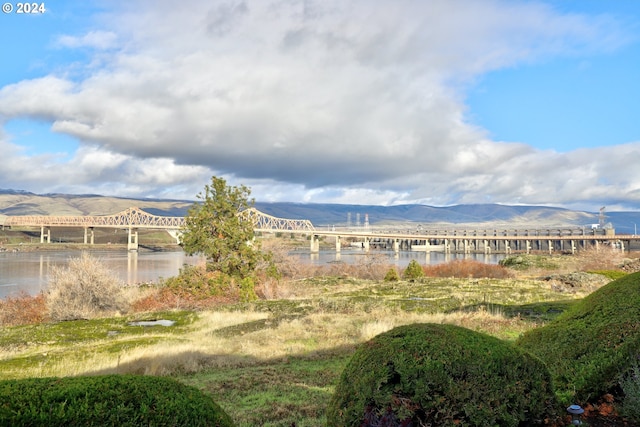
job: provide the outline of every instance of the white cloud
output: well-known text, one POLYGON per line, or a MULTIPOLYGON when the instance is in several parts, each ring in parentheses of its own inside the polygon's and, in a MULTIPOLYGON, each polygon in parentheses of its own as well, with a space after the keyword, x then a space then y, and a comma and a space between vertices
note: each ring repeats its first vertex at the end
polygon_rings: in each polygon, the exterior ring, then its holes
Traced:
POLYGON ((55 45, 61 48, 68 48, 72 49, 83 48, 91 48, 101 50, 105 50, 113 48, 117 46, 117 36, 115 33, 106 31, 91 31, 81 36, 61 35, 56 40, 55 45))
POLYGON ((62 174, 54 174, 51 159, 14 157, 19 162, 43 162, 39 173, 22 170, 23 181, 69 188, 109 187, 108 193, 156 193, 173 188, 190 191, 197 180, 194 196, 215 172, 254 187, 254 196, 262 200, 321 201, 388 204, 406 202, 445 204, 465 202, 584 203, 591 197, 614 197, 640 203, 637 188, 640 173, 632 170, 623 175, 615 164, 638 148, 634 145, 609 148, 592 166, 597 150, 570 153, 540 152, 524 144, 495 142, 465 121, 464 90, 478 77, 490 70, 540 60, 554 55, 615 48, 624 39, 610 19, 560 14, 542 3, 489 0, 377 1, 190 1, 179 4, 167 1, 115 2, 115 9, 103 19, 104 28, 79 36, 60 36, 56 44, 68 48, 114 49, 103 60, 106 66, 77 81, 53 75, 0 88, 0 118, 33 117, 51 121, 53 130, 76 137, 83 144, 62 174))

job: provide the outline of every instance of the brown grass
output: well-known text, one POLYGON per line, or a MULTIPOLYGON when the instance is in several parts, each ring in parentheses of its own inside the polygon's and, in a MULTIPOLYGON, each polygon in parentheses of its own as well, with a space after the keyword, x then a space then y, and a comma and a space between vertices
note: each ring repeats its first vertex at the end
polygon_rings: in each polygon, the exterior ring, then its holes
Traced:
POLYGON ((204 297, 192 295, 188 292, 177 288, 161 287, 156 287, 142 290, 136 299, 131 302, 131 310, 134 312, 148 312, 170 310, 202 310, 238 301, 237 295, 234 299, 228 295, 220 295, 204 297))
POLYGON ((14 297, 8 297, 4 300, 0 300, 0 326, 12 326, 30 324, 35 324, 43 322, 49 319, 43 294, 39 294, 35 296, 31 296, 24 293, 14 297))
POLYGON ((426 276, 431 277, 444 277, 467 278, 493 278, 500 279, 509 278, 513 276, 511 272, 502 266, 482 263, 474 260, 454 260, 447 263, 423 267, 426 276))

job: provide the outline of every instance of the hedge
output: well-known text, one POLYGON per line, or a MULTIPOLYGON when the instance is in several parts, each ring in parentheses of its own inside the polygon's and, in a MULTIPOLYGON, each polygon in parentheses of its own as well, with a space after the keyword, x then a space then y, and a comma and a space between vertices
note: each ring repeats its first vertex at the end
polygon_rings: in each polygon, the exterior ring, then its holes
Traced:
POLYGON ((568 310, 547 325, 528 332, 516 341, 516 345, 543 360, 552 374, 557 392, 564 403, 582 403, 609 393, 618 394, 620 378, 629 372, 640 363, 640 272, 627 275, 602 287, 575 304, 568 310))
POLYGON ((21 426, 189 426, 230 427, 234 425, 228 415, 209 397, 196 388, 185 385, 169 378, 146 376, 122 375, 110 375, 106 376, 54 378, 36 378, 0 381, 0 425, 21 426))
POLYGON ((358 348, 342 374, 327 411, 327 425, 332 427, 341 426, 407 425, 468 426, 520 426, 541 424, 556 417, 556 402, 549 373, 539 360, 521 351, 511 344, 490 336, 452 325, 430 324, 414 324, 399 327, 375 337, 358 348))

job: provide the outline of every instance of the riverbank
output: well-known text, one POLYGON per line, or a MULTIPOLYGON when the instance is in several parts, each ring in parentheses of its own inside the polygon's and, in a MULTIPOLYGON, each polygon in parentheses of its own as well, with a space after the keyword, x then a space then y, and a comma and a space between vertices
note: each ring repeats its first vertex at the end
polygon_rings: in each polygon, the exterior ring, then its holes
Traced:
MULTIPOLYGON (((95 244, 63 243, 19 243, 15 244, 0 244, 0 252, 46 252, 69 251, 128 251, 127 244, 95 244)), ((164 243, 166 244, 139 245, 138 252, 179 251, 183 249, 177 244, 173 243, 164 243)))

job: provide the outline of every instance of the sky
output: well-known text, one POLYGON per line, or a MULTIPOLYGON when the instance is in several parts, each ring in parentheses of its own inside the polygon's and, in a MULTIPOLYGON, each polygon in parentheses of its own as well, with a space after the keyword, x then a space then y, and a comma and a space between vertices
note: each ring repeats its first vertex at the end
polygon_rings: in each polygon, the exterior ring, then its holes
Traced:
POLYGON ((18 13, 18 2, 4 3, 0 24, 0 188, 41 193, 94 194, 139 198, 195 199, 214 175, 224 177, 230 185, 248 185, 256 201, 392 205, 420 203, 435 206, 483 203, 554 206, 590 211, 640 210, 640 6, 639 0, 262 0, 108 1, 50 0, 31 13, 18 13))

